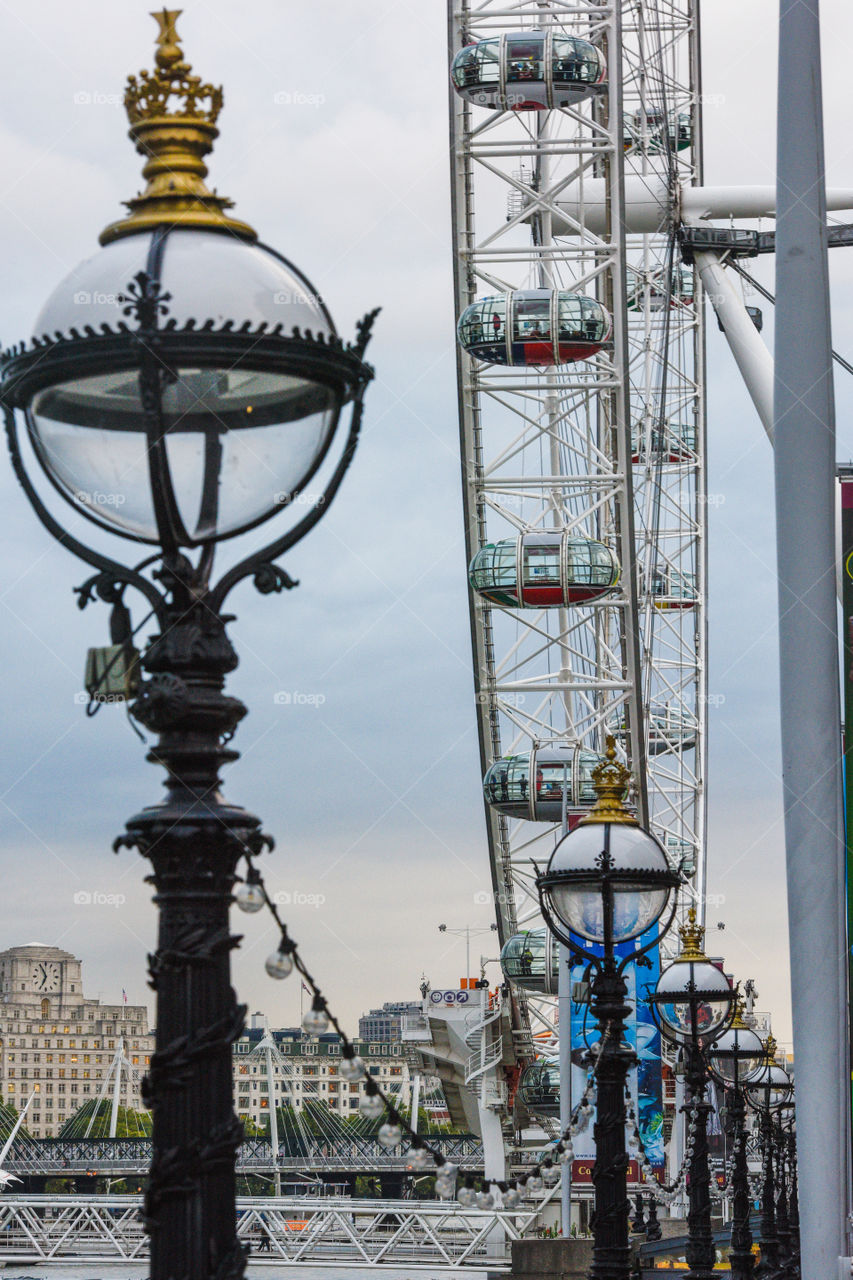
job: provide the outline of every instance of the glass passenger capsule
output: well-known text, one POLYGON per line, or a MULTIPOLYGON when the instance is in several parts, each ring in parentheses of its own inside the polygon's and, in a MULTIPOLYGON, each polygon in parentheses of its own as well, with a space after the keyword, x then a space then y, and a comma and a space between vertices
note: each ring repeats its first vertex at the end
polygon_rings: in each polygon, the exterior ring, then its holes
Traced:
POLYGON ((611 316, 596 299, 564 291, 534 289, 511 292, 483 298, 466 308, 459 319, 457 330, 460 343, 474 358, 494 364, 550 366, 586 359, 600 351, 609 338, 612 330, 611 316))
MULTIPOLYGON (((667 704, 652 704, 648 716, 647 752, 651 755, 660 755, 681 750, 686 751, 695 747, 697 731, 696 719, 667 704)), ((617 739, 624 740, 627 735, 625 719, 621 717, 612 731, 617 739)))
POLYGON ((530 752, 502 758, 492 764, 484 779, 484 794, 492 806, 508 816, 533 821, 559 822, 562 817, 564 789, 566 794, 566 810, 570 830, 595 803, 596 795, 592 781, 592 771, 604 758, 575 744, 554 742, 535 746, 530 752))
POLYGON ((620 568, 614 553, 603 543, 561 532, 536 532, 487 544, 476 553, 469 568, 469 584, 483 598, 496 605, 511 608, 549 608, 587 603, 610 593, 619 582, 620 568))
POLYGON ((531 992, 549 995, 557 994, 558 985, 558 947, 549 930, 543 928, 521 932, 509 938, 501 952, 500 961, 505 978, 516 986, 531 992))
POLYGON ((572 106, 596 92, 606 73, 604 57, 596 46, 583 39, 554 32, 533 31, 526 33, 509 33, 470 44, 455 54, 451 69, 451 80, 458 94, 476 105, 503 110, 523 111, 572 106))
POLYGON ((541 1060, 526 1066, 521 1073, 517 1095, 531 1113, 548 1117, 559 1116, 560 1100, 559 1065, 556 1060, 541 1060))
POLYGON ((668 565, 664 565, 652 572, 650 585, 655 607, 662 610, 686 610, 694 608, 697 603, 696 574, 679 571, 668 565))
POLYGON ((670 865, 681 870, 683 874, 689 878, 695 874, 696 868, 696 846, 690 841, 682 839, 668 833, 663 841, 668 861, 670 865))
POLYGON ((649 109, 644 112, 640 110, 624 117, 624 148, 626 152, 643 149, 644 135, 648 152, 652 154, 658 154, 666 150, 681 151, 690 147, 692 140, 692 122, 689 112, 672 112, 667 116, 663 111, 649 109))
POLYGON ((638 275, 629 290, 627 302, 629 310, 634 311, 644 309, 647 288, 649 311, 656 312, 664 311, 668 304, 669 308, 692 306, 694 299, 694 275, 692 266, 684 263, 678 263, 671 268, 669 292, 666 287, 666 275, 662 272, 656 272, 646 282, 638 275))
POLYGON ((636 464, 644 462, 648 459, 676 464, 693 461, 696 449, 696 425, 685 423, 666 423, 666 425, 653 427, 648 432, 639 426, 632 428, 632 461, 636 464))
POLYGON ((696 742, 697 727, 695 719, 666 704, 662 706, 652 706, 649 717, 649 729, 647 750, 650 755, 660 755, 679 750, 684 751, 692 749, 696 742))

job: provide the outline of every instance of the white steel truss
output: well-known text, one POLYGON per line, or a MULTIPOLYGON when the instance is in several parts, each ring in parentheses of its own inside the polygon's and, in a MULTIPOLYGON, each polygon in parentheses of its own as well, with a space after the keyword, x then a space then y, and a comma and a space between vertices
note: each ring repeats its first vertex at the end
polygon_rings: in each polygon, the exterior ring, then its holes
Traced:
MULTIPOLYGON (((590 359, 545 368, 482 364, 458 347, 458 382, 466 542, 469 561, 487 542, 552 528, 606 543, 618 553, 623 574, 617 591, 596 602, 558 609, 495 608, 471 593, 471 620, 481 761, 484 773, 494 760, 558 741, 601 752, 606 732, 615 734, 637 781, 637 812, 692 877, 691 894, 702 916, 705 857, 705 455, 704 348, 701 284, 680 261, 677 238, 678 191, 701 181, 698 0, 623 0, 622 4, 549 0, 449 0, 450 56, 472 42, 531 30, 580 37, 600 47, 608 62, 607 79, 586 102, 545 111, 513 111, 474 106, 450 89, 455 284, 457 315, 481 295, 550 287, 595 296, 613 313, 613 341, 590 359)), ((560 827, 506 818, 485 804, 497 920, 502 943, 520 927, 540 927, 533 863, 546 861, 560 827)), ((531 1050, 531 1033, 553 1026, 552 1011, 522 997, 519 1051, 531 1050)))
MULTIPOLYGON (((238 1238, 251 1247, 251 1265, 296 1266, 427 1268, 432 1271, 450 1268, 509 1270, 511 1241, 520 1239, 537 1220, 540 1205, 511 1212, 464 1209, 456 1203, 369 1200, 311 1197, 237 1198, 238 1238), (506 1243, 496 1256, 493 1238, 499 1228, 506 1243)), ((148 1258, 148 1242, 141 1214, 141 1196, 17 1196, 0 1199, 0 1264, 60 1265, 140 1262, 148 1258)))

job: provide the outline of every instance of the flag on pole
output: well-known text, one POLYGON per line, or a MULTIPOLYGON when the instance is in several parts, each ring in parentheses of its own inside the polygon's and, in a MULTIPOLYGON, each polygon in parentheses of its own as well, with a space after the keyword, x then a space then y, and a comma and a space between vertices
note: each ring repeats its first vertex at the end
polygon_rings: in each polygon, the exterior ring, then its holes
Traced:
POLYGON ((123 1001, 126 1005, 127 1001, 127 995, 126 990, 122 987, 122 993, 123 1001))

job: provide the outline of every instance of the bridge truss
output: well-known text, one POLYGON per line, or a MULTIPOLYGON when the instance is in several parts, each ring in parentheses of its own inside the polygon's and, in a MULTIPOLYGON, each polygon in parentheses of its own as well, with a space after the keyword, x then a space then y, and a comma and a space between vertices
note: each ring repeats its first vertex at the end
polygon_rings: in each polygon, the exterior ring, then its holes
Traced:
MULTIPOLYGON (((457 1205, 430 1202, 334 1199, 314 1197, 263 1197, 237 1199, 238 1238, 250 1246, 252 1265, 423 1268, 469 1268, 508 1271, 510 1246, 537 1220, 538 1208, 517 1212, 466 1210, 457 1205), (503 1243, 497 1253, 494 1241, 498 1233, 503 1243)), ((0 1199, 0 1264, 56 1265, 140 1262, 148 1258, 148 1239, 143 1226, 141 1196, 16 1196, 0 1199)))

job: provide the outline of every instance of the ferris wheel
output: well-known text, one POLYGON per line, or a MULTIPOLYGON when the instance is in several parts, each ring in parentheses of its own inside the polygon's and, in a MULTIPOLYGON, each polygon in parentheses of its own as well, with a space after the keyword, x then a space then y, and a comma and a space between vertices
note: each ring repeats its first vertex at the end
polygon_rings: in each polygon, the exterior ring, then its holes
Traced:
POLYGON ((450 0, 449 11, 453 223, 461 453, 479 739, 495 906, 501 943, 518 957, 537 956, 535 972, 516 973, 516 1052, 529 1057, 552 1028, 556 970, 545 942, 534 879, 564 825, 575 825, 595 800, 590 777, 611 734, 634 774, 636 811, 690 880, 684 904, 702 910, 705 879, 705 421, 702 283, 679 249, 680 193, 702 183, 697 0, 646 0, 639 4, 564 3, 560 0, 450 0))

